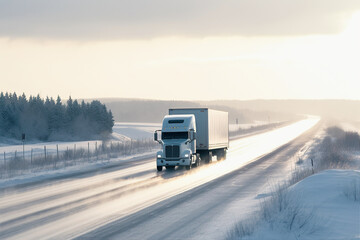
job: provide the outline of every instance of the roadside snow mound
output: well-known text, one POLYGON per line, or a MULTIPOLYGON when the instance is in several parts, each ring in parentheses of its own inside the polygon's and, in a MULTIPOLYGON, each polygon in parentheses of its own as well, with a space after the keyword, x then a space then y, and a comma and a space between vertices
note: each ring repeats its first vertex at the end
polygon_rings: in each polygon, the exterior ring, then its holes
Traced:
POLYGON ((116 122, 113 128, 113 135, 112 133, 113 138, 122 140, 123 139, 127 140, 134 139, 152 139, 153 137, 154 131, 158 129, 161 129, 161 124, 151 123, 132 123, 120 122, 116 122))
POLYGON ((260 221, 260 225, 256 226, 254 233, 250 236, 247 236, 242 239, 360 239, 360 171, 356 170, 327 170, 320 173, 310 176, 298 183, 288 189, 288 192, 293 205, 297 210, 295 216, 288 212, 279 214, 280 216, 275 216, 271 224, 264 221, 260 221), (288 227, 284 227, 286 221, 294 222, 291 231, 288 227), (298 226, 294 227, 296 221, 298 226), (307 223, 302 226, 302 222, 307 223))

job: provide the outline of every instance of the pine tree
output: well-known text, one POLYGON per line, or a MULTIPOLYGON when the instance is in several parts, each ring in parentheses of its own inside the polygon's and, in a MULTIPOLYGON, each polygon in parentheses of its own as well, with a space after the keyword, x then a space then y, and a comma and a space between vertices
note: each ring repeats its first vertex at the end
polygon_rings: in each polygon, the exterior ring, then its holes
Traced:
POLYGON ((58 140, 56 139, 64 140, 73 138, 84 139, 103 134, 107 134, 111 133, 114 122, 111 111, 107 111, 106 106, 98 101, 93 101, 90 103, 85 103, 83 100, 80 105, 77 100, 72 100, 70 96, 66 105, 63 105, 59 95, 56 100, 48 97, 44 100, 38 95, 35 97, 30 95, 28 100, 24 93, 18 97, 16 93, 7 93, 0 92, 0 134, 3 136, 20 139, 22 133, 26 133, 28 139, 32 139, 49 140, 47 139, 58 140))

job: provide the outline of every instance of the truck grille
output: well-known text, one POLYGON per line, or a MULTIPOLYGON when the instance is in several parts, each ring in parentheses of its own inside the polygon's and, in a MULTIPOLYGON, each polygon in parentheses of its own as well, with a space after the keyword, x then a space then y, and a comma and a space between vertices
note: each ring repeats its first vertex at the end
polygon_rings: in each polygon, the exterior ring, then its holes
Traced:
POLYGON ((166 157, 169 158, 179 158, 180 154, 179 147, 178 145, 173 145, 175 146, 166 146, 165 149, 166 157))

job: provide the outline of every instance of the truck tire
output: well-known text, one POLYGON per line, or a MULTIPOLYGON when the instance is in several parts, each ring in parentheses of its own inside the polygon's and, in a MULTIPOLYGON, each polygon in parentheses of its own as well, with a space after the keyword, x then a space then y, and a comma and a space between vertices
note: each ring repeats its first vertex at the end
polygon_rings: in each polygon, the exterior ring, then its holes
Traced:
POLYGON ((212 153, 210 150, 207 154, 206 159, 205 157, 205 162, 208 164, 212 162, 212 153))
POLYGON ((217 159, 218 161, 225 160, 226 158, 226 151, 225 149, 221 149, 216 151, 217 159))
POLYGON ((196 157, 196 161, 194 165, 194 167, 199 167, 200 165, 200 157, 198 154, 193 157, 196 157))
POLYGON ((198 155, 197 153, 197 155, 193 155, 193 158, 195 158, 195 164, 194 162, 193 167, 197 167, 200 166, 200 157, 198 155))
POLYGON ((200 166, 201 165, 201 161, 200 154, 196 154, 197 160, 197 165, 200 166))
POLYGON ((186 166, 186 170, 191 170, 192 164, 190 162, 190 165, 186 166))
POLYGON ((211 163, 212 159, 212 152, 208 151, 210 152, 202 152, 200 155, 201 161, 204 161, 206 164, 211 163))
POLYGON ((161 166, 157 166, 157 171, 162 171, 163 167, 161 166))

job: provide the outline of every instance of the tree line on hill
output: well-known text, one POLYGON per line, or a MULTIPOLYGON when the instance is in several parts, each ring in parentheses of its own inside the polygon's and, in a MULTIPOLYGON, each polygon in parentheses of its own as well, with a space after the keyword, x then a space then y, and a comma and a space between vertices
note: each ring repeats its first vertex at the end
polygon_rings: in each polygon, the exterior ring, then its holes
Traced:
POLYGON ((112 112, 107 110, 106 106, 100 102, 95 100, 90 103, 85 103, 83 100, 80 104, 77 100, 72 100, 70 96, 65 105, 59 96, 55 99, 47 97, 43 99, 38 95, 27 98, 25 94, 19 96, 15 93, 7 93, 0 92, 0 136, 18 139, 22 139, 22 134, 25 134, 26 139, 36 139, 45 141, 50 140, 82 140, 95 138, 101 136, 105 137, 111 133, 114 122, 112 112))
POLYGON ((222 104, 216 104, 216 101, 180 101, 160 100, 138 99, 101 99, 106 106, 111 109, 114 116, 115 121, 120 122, 136 122, 161 123, 164 116, 168 114, 168 109, 173 108, 211 108, 217 110, 225 111, 229 113, 229 124, 242 123, 252 123, 256 121, 269 122, 281 122, 291 120, 299 119, 300 117, 293 113, 290 113, 278 111, 272 111, 271 108, 257 111, 245 107, 243 108, 239 107, 235 104, 230 105, 225 102, 222 104))

